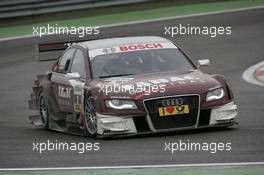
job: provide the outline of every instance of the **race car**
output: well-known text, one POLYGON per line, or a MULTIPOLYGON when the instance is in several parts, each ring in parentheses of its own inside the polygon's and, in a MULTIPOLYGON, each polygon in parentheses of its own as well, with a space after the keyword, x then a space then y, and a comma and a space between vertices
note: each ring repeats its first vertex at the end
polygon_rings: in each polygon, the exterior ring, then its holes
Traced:
POLYGON ((39 47, 39 51, 65 49, 49 72, 37 76, 29 102, 29 108, 38 111, 38 115, 30 116, 31 123, 42 128, 94 137, 104 137, 125 136, 151 133, 170 132, 180 130, 186 130, 209 127, 227 127, 236 124, 237 108, 231 88, 223 75, 209 75, 202 72, 198 67, 210 65, 210 60, 199 60, 196 66, 184 51, 169 40, 161 37, 151 36, 139 36, 137 37, 122 37, 93 40, 67 44, 67 48, 57 44, 45 44, 39 47))

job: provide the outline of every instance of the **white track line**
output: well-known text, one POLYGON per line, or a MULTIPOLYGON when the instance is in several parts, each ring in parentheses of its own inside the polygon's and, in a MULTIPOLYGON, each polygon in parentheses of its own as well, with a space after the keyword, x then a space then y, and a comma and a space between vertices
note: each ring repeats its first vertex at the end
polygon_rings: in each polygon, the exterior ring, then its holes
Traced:
POLYGON ((262 66, 264 66, 264 61, 263 61, 259 63, 250 67, 243 72, 242 77, 244 80, 250 83, 257 85, 264 86, 264 83, 262 83, 256 79, 255 75, 255 71, 262 66))
MULTIPOLYGON (((239 8, 237 9, 223 10, 212 12, 197 13, 189 15, 185 15, 166 17, 152 19, 142 20, 127 22, 111 24, 104 25, 98 26, 101 28, 106 28, 122 26, 127 25, 139 24, 146 23, 163 21, 175 19, 179 19, 184 18, 194 17, 210 15, 220 14, 227 13, 244 11, 251 10, 260 9, 264 8, 264 5, 260 5, 260 6, 251 7, 239 8)), ((19 39, 34 37, 38 37, 34 35, 23 35, 25 36, 9 37, 0 39, 0 43, 2 41, 4 41, 19 39)))
POLYGON ((118 26, 129 25, 145 23, 156 22, 168 20, 184 18, 194 17, 210 15, 220 14, 233 12, 237 12, 251 10, 259 9, 264 8, 264 5, 259 5, 261 6, 249 7, 241 8, 226 10, 222 10, 211 12, 197 13, 189 15, 185 15, 175 16, 166 17, 151 19, 143 20, 128 22, 112 24, 105 25, 99 26, 105 28, 110 27, 114 27, 118 26))
POLYGON ((133 169, 152 168, 171 168, 176 167, 174 168, 181 167, 203 167, 222 166, 239 166, 258 165, 264 165, 264 162, 238 162, 236 163, 213 163, 193 164, 181 164, 161 165, 149 165, 129 166, 105 166, 85 167, 60 167, 40 168, 1 168, 0 171, 41 171, 60 170, 95 170, 114 169, 133 169))

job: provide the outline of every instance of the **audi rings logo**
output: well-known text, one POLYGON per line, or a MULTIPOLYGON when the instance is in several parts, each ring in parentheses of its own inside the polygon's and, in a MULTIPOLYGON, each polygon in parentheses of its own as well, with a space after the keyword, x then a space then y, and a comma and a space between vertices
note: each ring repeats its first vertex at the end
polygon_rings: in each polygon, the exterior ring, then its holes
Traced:
POLYGON ((104 48, 102 51, 105 53, 112 53, 116 52, 116 49, 114 48, 104 48))
POLYGON ((177 98, 173 99, 168 99, 162 100, 162 105, 165 106, 172 106, 179 105, 183 105, 184 102, 182 98, 177 98))

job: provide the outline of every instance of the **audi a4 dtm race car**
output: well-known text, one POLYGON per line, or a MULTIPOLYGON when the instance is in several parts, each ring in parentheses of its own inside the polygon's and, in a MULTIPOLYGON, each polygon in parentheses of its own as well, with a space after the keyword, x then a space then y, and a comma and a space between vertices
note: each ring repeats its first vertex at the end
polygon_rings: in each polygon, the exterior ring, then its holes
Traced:
MULTIPOLYGON (((165 132, 218 126, 225 127, 235 124, 235 118, 237 114, 237 106, 234 101, 234 97, 229 84, 222 75, 209 75, 202 72, 198 67, 210 64, 209 60, 199 60, 197 67, 182 50, 170 41, 164 38, 152 36, 139 37, 126 37, 103 39, 81 42, 70 45, 57 60, 50 71, 42 75, 38 75, 34 83, 33 90, 29 104, 30 109, 38 110, 38 115, 30 116, 31 122, 38 127, 71 133, 86 135, 93 137, 106 137, 165 132)), ((58 44, 44 44, 39 46, 39 51, 46 51, 64 49, 58 44)))

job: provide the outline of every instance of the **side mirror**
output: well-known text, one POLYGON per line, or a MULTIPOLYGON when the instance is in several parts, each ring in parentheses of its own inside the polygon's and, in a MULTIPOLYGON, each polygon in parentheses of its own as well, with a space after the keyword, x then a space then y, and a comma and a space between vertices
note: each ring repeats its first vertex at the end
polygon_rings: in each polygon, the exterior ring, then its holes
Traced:
POLYGON ((71 79, 77 79, 81 77, 79 73, 77 72, 73 72, 75 73, 67 73, 67 76, 71 79))
POLYGON ((209 59, 204 59, 202 60, 198 60, 198 68, 201 66, 210 66, 211 64, 209 59))

